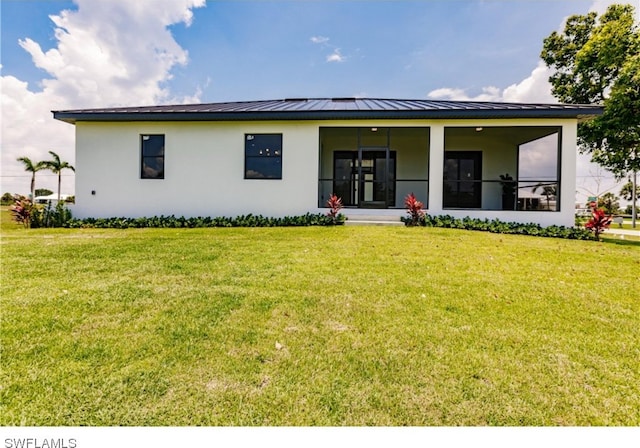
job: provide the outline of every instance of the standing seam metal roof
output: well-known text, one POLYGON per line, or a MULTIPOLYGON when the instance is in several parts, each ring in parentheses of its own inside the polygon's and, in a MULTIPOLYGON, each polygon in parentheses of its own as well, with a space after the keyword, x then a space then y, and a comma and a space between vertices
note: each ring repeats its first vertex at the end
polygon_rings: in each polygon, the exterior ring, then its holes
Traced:
POLYGON ((356 119, 377 118, 382 119, 443 118, 579 118, 602 114, 602 106, 590 105, 520 103, 424 100, 383 99, 363 98, 291 98, 276 100, 213 103, 202 104, 88 109, 53 111, 54 118, 71 123, 78 121, 216 121, 239 120, 290 120, 331 119, 356 119))

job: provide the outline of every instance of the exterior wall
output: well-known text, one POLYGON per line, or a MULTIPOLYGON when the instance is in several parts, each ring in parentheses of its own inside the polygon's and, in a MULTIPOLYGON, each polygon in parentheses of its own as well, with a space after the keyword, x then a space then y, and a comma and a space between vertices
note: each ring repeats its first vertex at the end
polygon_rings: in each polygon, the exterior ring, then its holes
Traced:
MULTIPOLYGON (((574 222, 574 203, 576 160, 576 120, 517 119, 519 120, 388 120, 245 122, 114 122, 107 123, 77 122, 76 127, 76 201, 74 216, 81 217, 176 215, 193 216, 233 216, 250 213, 271 216, 292 215, 326 211, 318 207, 318 178, 320 172, 319 127, 429 127, 428 157, 416 156, 411 169, 429 173, 428 212, 433 215, 444 214, 513 221, 572 226, 574 222), (443 210, 444 129, 451 126, 562 126, 560 212, 480 210, 443 210), (244 134, 283 133, 282 180, 244 180, 244 134), (165 180, 140 179, 140 134, 165 134, 165 180)), ((513 161, 507 157, 494 165, 484 167, 483 178, 497 178, 498 174, 511 171, 516 155, 513 161)), ((368 210, 368 213, 404 215, 404 210, 368 210)), ((405 174, 398 165, 398 178, 405 174)))
POLYGON ((75 217, 89 217, 174 215, 195 216, 235 216, 248 213, 276 216, 303 214, 317 207, 318 144, 318 126, 310 123, 286 122, 277 123, 261 122, 162 122, 94 123, 82 122, 77 124, 76 141, 76 205, 73 210, 75 217), (282 180, 244 180, 244 134, 283 133, 282 180), (165 179, 140 179, 140 134, 165 134, 165 179))

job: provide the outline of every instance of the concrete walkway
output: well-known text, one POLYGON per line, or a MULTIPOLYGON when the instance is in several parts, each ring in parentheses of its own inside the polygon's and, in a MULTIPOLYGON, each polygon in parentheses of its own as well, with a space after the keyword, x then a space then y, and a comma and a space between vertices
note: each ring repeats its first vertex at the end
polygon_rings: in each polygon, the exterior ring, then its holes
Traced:
POLYGON ((603 233, 606 235, 607 234, 612 234, 624 236, 633 236, 640 237, 640 228, 634 229, 636 230, 631 229, 627 229, 619 228, 614 225, 613 225, 603 233))

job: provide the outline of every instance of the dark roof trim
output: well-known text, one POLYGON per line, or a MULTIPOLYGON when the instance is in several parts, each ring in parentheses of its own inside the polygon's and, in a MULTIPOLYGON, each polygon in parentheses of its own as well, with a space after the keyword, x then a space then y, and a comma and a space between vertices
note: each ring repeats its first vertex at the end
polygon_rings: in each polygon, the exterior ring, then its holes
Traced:
POLYGON ((503 118, 584 118, 602 114, 604 107, 590 105, 536 104, 454 101, 366 99, 361 98, 308 99, 302 98, 280 100, 226 103, 94 109, 55 111, 53 113, 55 119, 74 124, 78 121, 121 121, 202 121, 319 120, 393 119, 480 119, 503 118))

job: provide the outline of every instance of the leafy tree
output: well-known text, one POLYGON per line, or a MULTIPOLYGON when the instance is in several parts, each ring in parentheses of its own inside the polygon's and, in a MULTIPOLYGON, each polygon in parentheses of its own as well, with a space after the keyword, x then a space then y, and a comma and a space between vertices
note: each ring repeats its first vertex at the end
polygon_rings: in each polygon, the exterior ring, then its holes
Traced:
POLYGON ((579 143, 582 150, 592 155, 592 160, 611 171, 619 178, 630 172, 640 172, 640 31, 634 19, 634 6, 614 4, 599 19, 594 12, 585 15, 574 15, 568 19, 562 34, 554 32, 544 40, 541 56, 547 66, 555 71, 549 79, 552 86, 552 92, 561 102, 591 104, 595 103, 604 105, 603 115, 579 124, 578 133, 579 143))
POLYGON ((620 209, 619 198, 612 193, 608 192, 599 197, 597 203, 597 207, 604 209, 605 213, 610 215, 618 213, 619 209, 620 209))
POLYGON ((36 189, 35 192, 35 196, 48 196, 54 193, 50 190, 45 188, 40 188, 42 189, 36 189))
POLYGON ((14 203, 14 197, 11 193, 7 192, 3 194, 0 200, 1 204, 4 205, 9 205, 14 203))
POLYGON ((54 160, 44 161, 43 163, 46 169, 47 169, 58 175, 58 201, 60 201, 61 195, 61 174, 64 169, 69 169, 75 172, 75 168, 67 162, 60 159, 59 155, 52 151, 49 151, 54 160))
POLYGON ((31 181, 30 186, 31 198, 33 201, 34 197, 35 187, 35 174, 36 172, 46 168, 45 162, 40 162, 34 163, 30 158, 26 157, 21 157, 16 160, 22 163, 26 171, 31 173, 31 181))
MULTIPOLYGON (((628 215, 632 215, 633 213, 633 208, 631 204, 628 204, 624 210, 624 214, 628 215)), ((640 211, 636 206, 636 213, 638 213, 640 211)))
MULTIPOLYGON (((633 183, 630 181, 623 185, 623 186, 620 191, 620 196, 624 199, 628 201, 632 201, 633 183)), ((640 185, 636 185, 636 197, 640 197, 640 185)))

